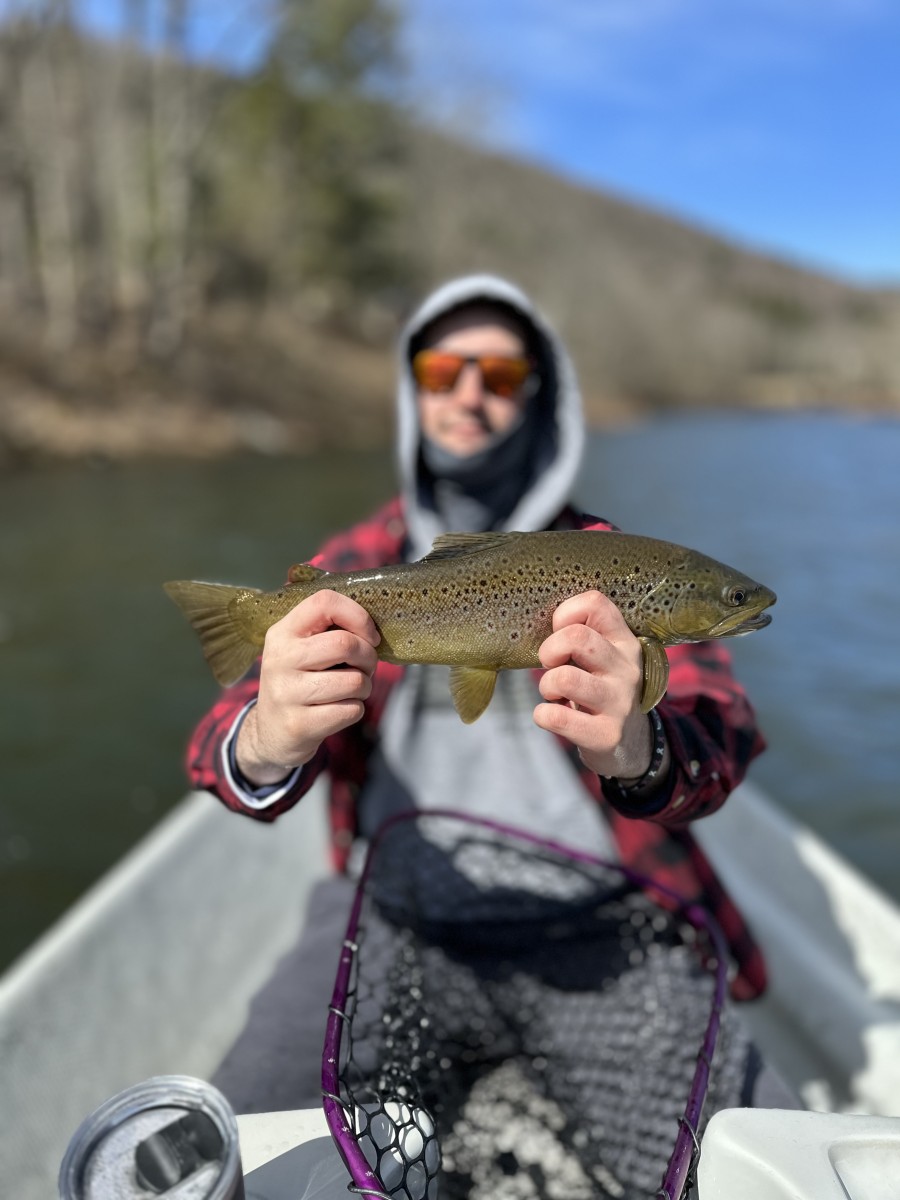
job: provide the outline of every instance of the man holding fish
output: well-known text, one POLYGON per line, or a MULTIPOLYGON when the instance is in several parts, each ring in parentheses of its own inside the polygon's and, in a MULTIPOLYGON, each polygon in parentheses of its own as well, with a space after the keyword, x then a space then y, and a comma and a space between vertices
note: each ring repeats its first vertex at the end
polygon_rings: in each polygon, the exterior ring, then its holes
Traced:
POLYGON ((200 631, 210 663, 221 682, 233 682, 196 730, 188 755, 192 783, 215 793, 231 809, 269 821, 296 804, 324 770, 331 778, 330 822, 336 875, 313 894, 305 937, 255 1003, 250 1023, 215 1080, 240 1112, 316 1104, 323 1023, 358 850, 387 816, 412 808, 460 808, 620 860, 712 908, 726 932, 736 967, 731 991, 745 1000, 762 993, 766 974, 758 948, 686 826, 719 808, 765 743, 718 637, 762 627, 774 595, 744 575, 679 546, 616 534, 609 523, 577 514, 568 504, 583 448, 584 430, 577 379, 566 349, 525 295, 502 279, 485 275, 463 278, 438 289, 414 315, 400 341, 398 404, 399 496, 371 518, 329 541, 312 563, 292 568, 289 585, 275 593, 179 583, 167 587, 200 631), (284 1066, 262 1085, 259 1056, 282 1058, 284 1066))

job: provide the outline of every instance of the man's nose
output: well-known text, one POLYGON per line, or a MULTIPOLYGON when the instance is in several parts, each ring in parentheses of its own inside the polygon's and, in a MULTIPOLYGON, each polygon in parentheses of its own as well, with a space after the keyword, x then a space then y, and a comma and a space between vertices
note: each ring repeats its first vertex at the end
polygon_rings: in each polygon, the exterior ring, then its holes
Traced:
POLYGON ((468 362, 463 367, 457 380, 454 390, 454 398, 460 403, 472 406, 480 405, 483 401, 485 389, 483 379, 479 365, 475 362, 468 362))

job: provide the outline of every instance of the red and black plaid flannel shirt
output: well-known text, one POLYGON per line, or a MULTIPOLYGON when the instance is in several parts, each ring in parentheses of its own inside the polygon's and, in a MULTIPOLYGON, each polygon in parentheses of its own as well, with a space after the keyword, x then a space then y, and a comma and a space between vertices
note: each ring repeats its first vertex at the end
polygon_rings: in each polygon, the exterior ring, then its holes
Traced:
MULTIPOLYGON (((714 913, 729 943, 737 969, 731 988, 735 998, 748 999, 762 994, 766 981, 764 961, 749 929, 722 886, 706 856, 688 830, 690 823, 719 809, 764 745, 746 695, 732 675, 730 655, 718 641, 669 647, 670 673, 668 692, 658 707, 668 738, 673 765, 670 789, 661 808, 658 800, 647 813, 621 804, 611 790, 605 792, 602 780, 573 759, 588 790, 605 809, 624 864, 655 879, 690 902, 701 903, 714 913)), ((222 747, 239 713, 258 693, 258 667, 224 693, 196 729, 188 747, 187 768, 193 786, 213 792, 228 808, 270 822, 299 801, 324 767, 331 774, 330 821, 333 864, 337 870, 344 870, 357 827, 357 799, 366 777, 368 755, 376 740, 378 724, 391 688, 404 668, 379 662, 364 717, 360 722, 328 738, 293 788, 266 808, 250 809, 231 785, 223 768, 222 747)), ((400 499, 395 499, 366 521, 330 539, 313 561, 329 570, 360 570, 402 561, 406 530, 400 499)), ((612 524, 566 510, 554 527, 610 529, 612 524)))

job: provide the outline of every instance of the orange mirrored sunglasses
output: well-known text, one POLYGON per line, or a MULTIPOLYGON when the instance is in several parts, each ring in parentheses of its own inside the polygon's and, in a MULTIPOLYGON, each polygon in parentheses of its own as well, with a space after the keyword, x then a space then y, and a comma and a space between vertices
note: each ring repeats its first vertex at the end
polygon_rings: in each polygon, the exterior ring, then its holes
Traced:
POLYGON ((412 369, 415 380, 423 390, 440 393, 450 392, 454 387, 464 367, 469 364, 477 365, 486 389, 501 398, 511 398, 534 370, 535 362, 531 357, 466 356, 430 349, 423 349, 412 358, 412 369))

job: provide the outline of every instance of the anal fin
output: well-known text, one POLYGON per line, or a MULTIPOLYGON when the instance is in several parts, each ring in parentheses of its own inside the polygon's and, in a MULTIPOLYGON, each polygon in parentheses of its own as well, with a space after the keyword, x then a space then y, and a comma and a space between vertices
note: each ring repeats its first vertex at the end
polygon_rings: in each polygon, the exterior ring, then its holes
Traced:
POLYGON ((461 666, 454 666, 450 673, 450 689, 454 705, 462 721, 467 724, 473 723, 487 708, 492 698, 498 672, 492 668, 481 668, 461 666))

